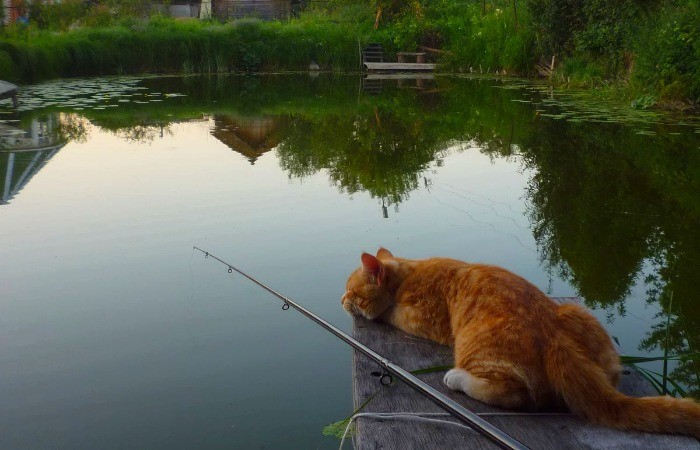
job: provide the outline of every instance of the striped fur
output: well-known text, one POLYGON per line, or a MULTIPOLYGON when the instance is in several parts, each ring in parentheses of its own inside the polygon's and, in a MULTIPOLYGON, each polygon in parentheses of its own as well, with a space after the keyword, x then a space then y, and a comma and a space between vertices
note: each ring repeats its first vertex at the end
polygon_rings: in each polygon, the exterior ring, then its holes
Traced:
POLYGON ((563 406, 595 423, 621 429, 663 433, 687 434, 700 439, 700 406, 692 400, 667 397, 632 398, 624 395, 616 389, 621 367, 610 338, 598 321, 585 309, 577 305, 559 305, 526 280, 500 267, 470 263, 444 258, 413 260, 394 257, 388 250, 380 249, 376 256, 365 253, 361 256, 362 266, 350 275, 341 302, 348 312, 387 322, 411 334, 454 347, 455 366, 445 377, 446 386, 461 391, 480 401, 502 407, 533 410, 563 406))

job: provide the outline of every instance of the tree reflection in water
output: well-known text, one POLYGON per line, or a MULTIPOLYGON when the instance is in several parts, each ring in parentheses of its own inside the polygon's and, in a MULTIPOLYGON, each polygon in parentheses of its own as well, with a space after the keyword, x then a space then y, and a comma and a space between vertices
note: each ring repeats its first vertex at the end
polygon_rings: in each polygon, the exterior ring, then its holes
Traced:
MULTIPOLYGON (((157 138, 159 130, 177 121, 211 118, 213 135, 253 162, 273 148, 281 166, 293 178, 302 178, 326 170, 332 183, 345 193, 365 192, 377 199, 386 218, 389 209, 408 200, 413 190, 430 184, 429 168, 440 164, 458 142, 468 142, 493 158, 518 157, 533 174, 526 191, 529 217, 542 262, 554 273, 573 285, 588 306, 626 314, 625 305, 636 283, 646 286, 647 302, 661 307, 658 323, 652 327, 639 349, 663 354, 668 334, 669 354, 700 351, 700 302, 696 301, 700 277, 696 269, 700 256, 700 133, 671 134, 664 125, 653 125, 656 136, 636 134, 635 125, 555 120, 541 116, 538 105, 521 102, 525 92, 494 81, 442 78, 416 89, 389 88, 372 97, 358 92, 359 79, 351 77, 270 77, 146 79, 145 87, 182 94, 167 101, 83 113, 91 123, 132 139, 157 138)), ((700 395, 700 368, 696 362, 681 362, 672 374, 700 395)))

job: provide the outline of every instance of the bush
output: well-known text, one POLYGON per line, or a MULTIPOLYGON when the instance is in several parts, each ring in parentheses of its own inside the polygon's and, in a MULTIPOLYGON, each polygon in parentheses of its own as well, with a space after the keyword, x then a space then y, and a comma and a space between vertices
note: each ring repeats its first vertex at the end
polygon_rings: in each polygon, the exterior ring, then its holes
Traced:
POLYGON ((82 19, 82 24, 89 27, 105 27, 113 24, 114 21, 113 16, 108 6, 103 4, 99 4, 93 6, 87 11, 85 16, 82 19))
POLYGON ((676 8, 664 11, 648 24, 649 33, 640 34, 636 47, 637 53, 636 68, 633 80, 639 87, 651 88, 658 91, 660 95, 676 99, 690 99, 696 103, 700 103, 700 2, 688 1, 676 8))
POLYGON ((655 91, 664 96, 700 102, 700 3, 696 0, 621 0, 612 2, 608 0, 526 0, 535 36, 538 58, 548 60, 553 54, 563 64, 558 73, 581 80, 620 79, 631 82, 635 91, 655 91))
POLYGON ((50 4, 46 4, 39 2, 33 2, 29 3, 29 19, 41 28, 59 31, 65 31, 72 25, 77 22, 85 16, 87 9, 85 2, 82 0, 64 0, 59 3, 50 4))

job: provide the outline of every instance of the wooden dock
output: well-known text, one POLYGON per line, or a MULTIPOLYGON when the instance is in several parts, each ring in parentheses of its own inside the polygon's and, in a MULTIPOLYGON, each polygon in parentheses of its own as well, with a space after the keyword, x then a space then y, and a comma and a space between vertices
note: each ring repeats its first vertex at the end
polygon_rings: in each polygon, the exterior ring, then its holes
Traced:
POLYGON ((437 65, 425 62, 426 53, 422 52, 397 52, 397 62, 385 62, 383 50, 380 44, 376 43, 370 43, 362 52, 362 59, 363 69, 368 72, 419 72, 434 71, 437 65), (415 62, 408 62, 407 59, 415 59, 415 62))
POLYGON ((370 72, 376 72, 387 71, 391 72, 404 71, 434 71, 436 67, 436 64, 428 63, 410 63, 388 62, 363 62, 365 69, 370 72))
POLYGON ((0 100, 8 98, 12 98, 13 106, 17 108, 18 102, 18 87, 11 83, 4 81, 0 80, 0 100))
MULTIPOLYGON (((532 449, 629 449, 700 450, 700 442, 690 437, 621 431, 593 425, 571 414, 538 416, 496 415, 482 417, 532 449)), ((357 449, 395 449, 399 450, 420 449, 497 449, 495 445, 478 434, 457 426, 391 418, 385 420, 357 417, 355 441, 357 449)), ((354 318, 353 334, 355 338, 395 363, 410 371, 444 365, 452 365, 452 349, 422 339, 413 337, 389 325, 360 318, 354 318)), ((353 406, 357 408, 373 395, 377 395, 363 408, 362 413, 439 413, 444 412, 428 399, 398 380, 387 386, 381 386, 378 377, 371 375, 382 369, 377 364, 355 350, 353 361, 353 406)), ((484 404, 446 388, 442 381, 445 372, 433 372, 417 376, 422 380, 475 413, 509 413, 504 410, 484 404)), ((629 396, 659 395, 636 370, 626 367, 618 388, 629 396)), ((561 302, 578 301, 574 298, 554 298, 561 302)))

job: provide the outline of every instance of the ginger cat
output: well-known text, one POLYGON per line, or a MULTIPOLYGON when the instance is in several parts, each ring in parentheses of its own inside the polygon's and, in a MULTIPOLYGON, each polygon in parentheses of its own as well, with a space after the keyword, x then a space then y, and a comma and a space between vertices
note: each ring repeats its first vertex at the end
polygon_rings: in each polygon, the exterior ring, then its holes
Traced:
POLYGON ((574 304, 559 305, 526 280, 502 268, 442 258, 412 260, 395 257, 383 247, 375 256, 365 253, 361 255, 362 266, 350 274, 341 303, 349 313, 387 322, 411 334, 453 347, 455 366, 443 378, 449 389, 461 391, 482 402, 507 408, 535 409, 565 405, 573 412, 595 423, 621 429, 651 432, 685 434, 700 438, 700 405, 689 399, 678 399, 667 396, 636 398, 626 396, 615 389, 621 369, 618 356, 607 333, 596 319, 582 307, 574 304))

